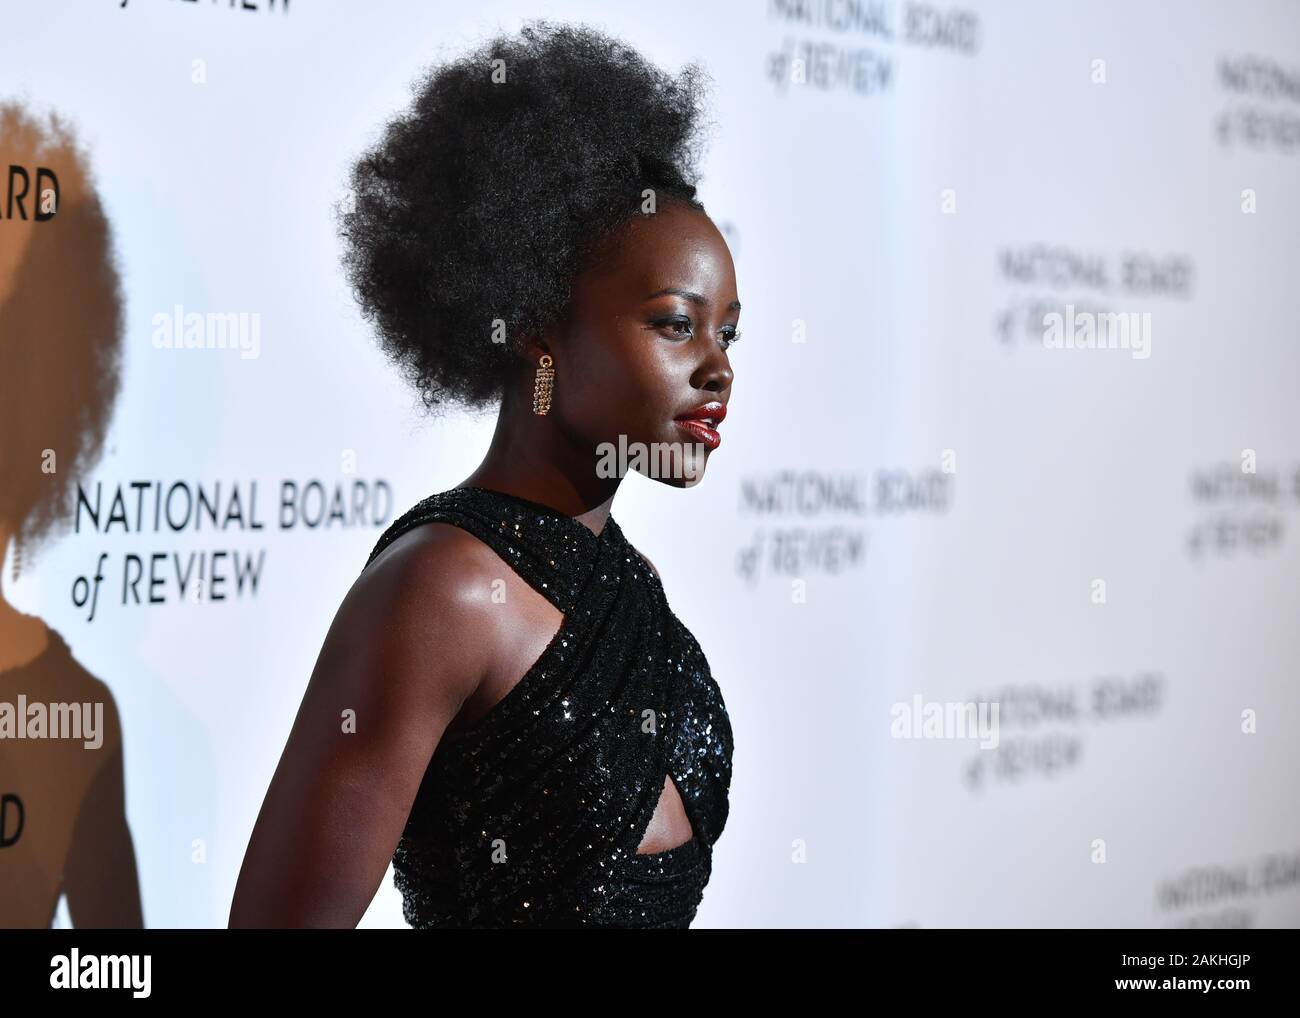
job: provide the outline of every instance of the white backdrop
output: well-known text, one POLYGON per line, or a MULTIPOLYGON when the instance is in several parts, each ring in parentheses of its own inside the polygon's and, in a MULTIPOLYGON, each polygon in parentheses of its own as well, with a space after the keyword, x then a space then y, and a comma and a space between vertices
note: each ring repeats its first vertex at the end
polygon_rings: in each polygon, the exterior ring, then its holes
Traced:
MULTIPOLYGON (((127 302, 122 386, 103 458, 82 483, 110 494, 135 482, 256 488, 261 531, 86 527, 55 542, 5 595, 61 632, 80 662, 109 685, 123 720, 128 808, 148 926, 223 926, 248 837, 330 620, 382 528, 372 522, 279 528, 281 484, 365 485, 396 512, 468 475, 488 445, 491 415, 429 425, 362 323, 341 275, 331 213, 351 161, 406 99, 419 70, 535 15, 585 22, 621 36, 669 71, 699 59, 713 76, 713 120, 700 196, 731 239, 744 310, 728 424, 703 485, 685 492, 630 477, 613 515, 660 569, 673 608, 699 638, 726 697, 737 739, 731 812, 696 926, 1296 925, 1300 920, 1300 635, 1300 353, 1297 237, 1300 233, 1300 9, 1289 3, 725 3, 293 3, 82 2, 1 4, 0 97, 67 116, 87 149, 117 246, 127 302), (193 603, 164 582, 162 604, 121 602, 123 556, 225 551, 262 560, 257 591, 193 603), (188 310, 260 314, 258 352, 157 348, 155 315, 188 310), (1044 343, 1044 313, 1072 309, 1149 315, 1146 349, 1058 349, 1044 343), (998 703, 999 741, 894 737, 895 704, 998 703), (70 594, 104 552, 107 577, 93 619, 70 594), (682 513, 706 513, 718 538, 700 547, 677 536, 682 513)), ((390 871, 363 925, 403 925, 390 871)))

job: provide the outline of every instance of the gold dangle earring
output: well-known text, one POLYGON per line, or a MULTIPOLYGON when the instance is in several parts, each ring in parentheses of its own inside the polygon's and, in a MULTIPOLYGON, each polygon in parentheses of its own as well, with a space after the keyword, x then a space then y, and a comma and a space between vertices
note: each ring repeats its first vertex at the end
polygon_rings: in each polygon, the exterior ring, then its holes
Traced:
POLYGON ((539 415, 545 415, 550 409, 554 377, 555 373, 552 367, 553 360, 550 354, 544 354, 541 358, 536 373, 533 403, 533 412, 539 415))

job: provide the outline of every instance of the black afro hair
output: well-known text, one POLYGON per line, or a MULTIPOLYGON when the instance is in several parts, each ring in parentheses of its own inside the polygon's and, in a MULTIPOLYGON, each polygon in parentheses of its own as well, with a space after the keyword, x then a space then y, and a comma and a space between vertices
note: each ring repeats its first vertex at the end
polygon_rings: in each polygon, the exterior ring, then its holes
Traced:
POLYGON ((375 325, 384 351, 402 367, 430 411, 451 403, 480 409, 498 400, 521 341, 563 321, 575 276, 601 239, 642 210, 647 188, 656 202, 677 201, 703 212, 695 187, 706 74, 697 64, 689 64, 674 77, 653 66, 632 48, 591 28, 540 21, 528 22, 517 36, 498 36, 465 56, 427 71, 418 81, 411 108, 393 120, 351 170, 351 195, 339 218, 346 272, 366 319, 375 325))

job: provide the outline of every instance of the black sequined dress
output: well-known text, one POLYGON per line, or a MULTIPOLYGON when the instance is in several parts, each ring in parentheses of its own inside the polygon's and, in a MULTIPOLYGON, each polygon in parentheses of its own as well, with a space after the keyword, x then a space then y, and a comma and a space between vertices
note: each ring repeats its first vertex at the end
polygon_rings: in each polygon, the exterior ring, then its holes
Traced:
POLYGON ((693 919, 711 873, 713 848, 727 820, 733 738, 723 699, 699 644, 669 607, 660 581, 609 515, 601 533, 542 503, 471 485, 428 496, 393 522, 376 544, 366 565, 403 532, 427 522, 451 523, 477 536, 564 614, 564 623, 536 662, 478 724, 459 735, 445 734, 433 755, 392 862, 406 920, 413 927, 593 926, 597 927, 686 928, 693 919), (661 853, 637 854, 665 783, 671 774, 695 833, 690 841, 661 853))

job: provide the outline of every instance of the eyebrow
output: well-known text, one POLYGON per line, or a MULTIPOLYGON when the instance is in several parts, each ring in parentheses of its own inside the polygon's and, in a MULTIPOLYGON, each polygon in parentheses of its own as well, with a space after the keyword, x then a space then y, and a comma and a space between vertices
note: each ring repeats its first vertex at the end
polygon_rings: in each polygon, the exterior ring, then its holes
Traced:
MULTIPOLYGON (((669 287, 648 295, 647 300, 667 295, 674 295, 682 297, 698 305, 707 306, 709 301, 698 293, 673 287, 669 287)), ((728 310, 741 311, 741 305, 740 300, 733 300, 728 306, 728 310)))

